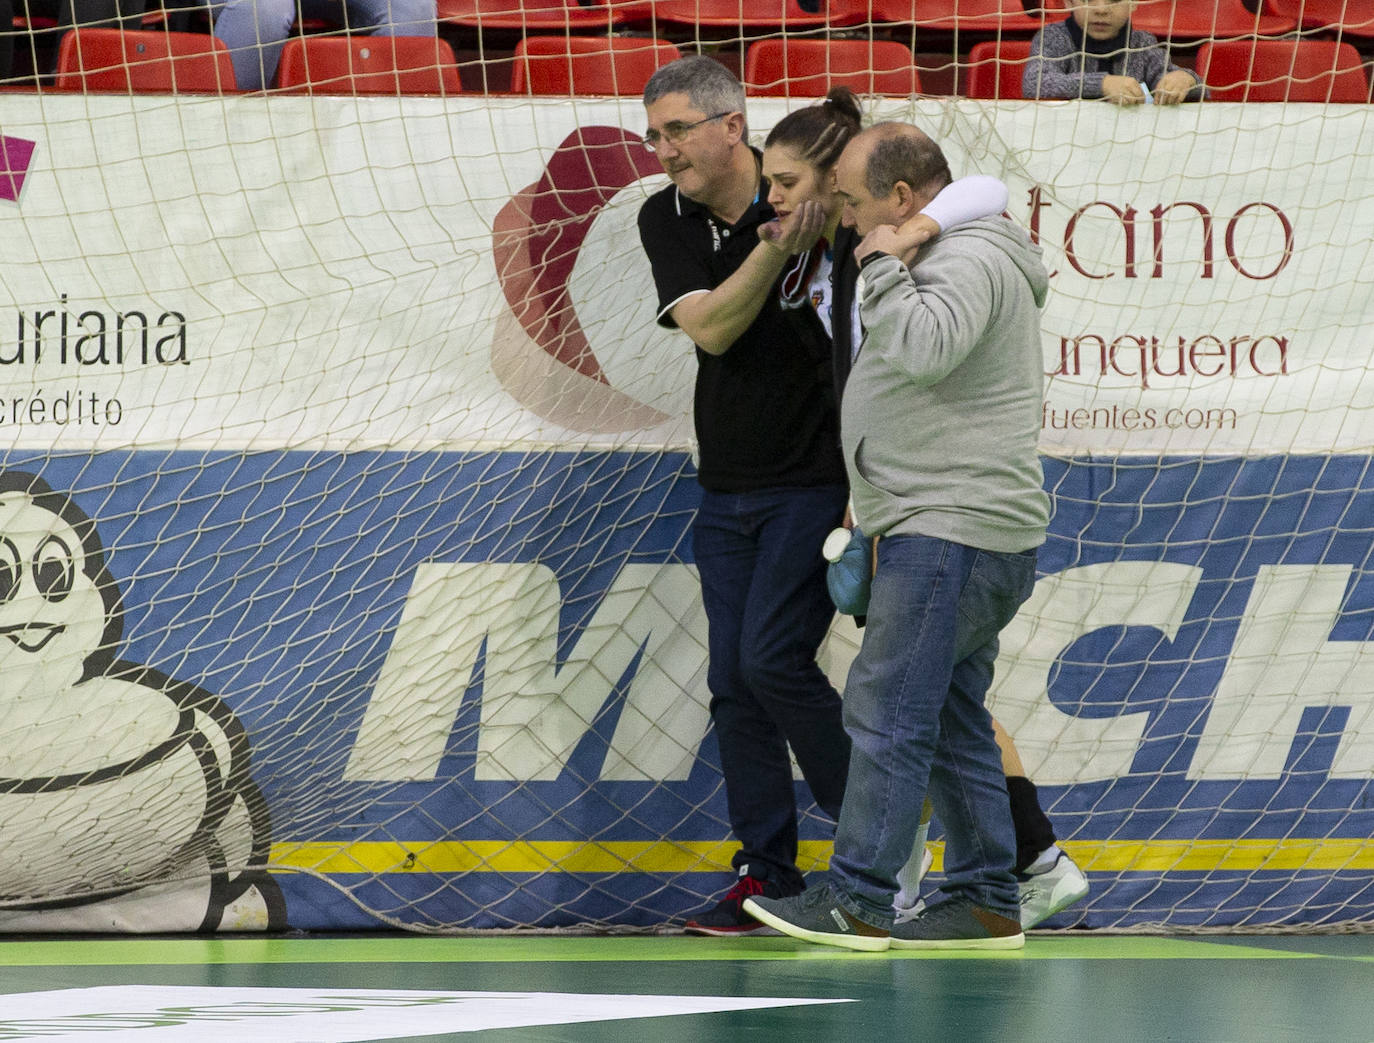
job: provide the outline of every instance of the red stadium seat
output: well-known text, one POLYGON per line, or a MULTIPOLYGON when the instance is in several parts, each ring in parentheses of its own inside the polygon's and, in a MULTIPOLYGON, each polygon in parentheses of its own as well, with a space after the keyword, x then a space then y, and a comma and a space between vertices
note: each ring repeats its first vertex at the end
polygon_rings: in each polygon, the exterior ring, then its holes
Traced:
POLYGON ((681 57, 674 44, 656 39, 612 36, 534 36, 524 38, 516 45, 511 87, 513 92, 540 95, 592 94, 611 95, 639 95, 657 68, 681 57))
POLYGON ((628 3, 621 0, 583 6, 575 0, 437 0, 437 17, 439 21, 479 29, 501 29, 527 31, 553 31, 572 32, 607 28, 647 13, 647 0, 634 0, 628 3))
POLYGON ((208 34, 98 28, 77 29, 65 33, 59 48, 55 89, 61 91, 163 92, 232 92, 237 89, 229 51, 223 42, 208 34))
POLYGON ((1328 102, 1366 102, 1370 100, 1370 86, 1358 52, 1352 45, 1335 41, 1305 39, 1259 40, 1212 41, 1198 48, 1197 70, 1207 84, 1214 100, 1276 102, 1287 101, 1328 102))
POLYGON ((991 100, 1004 100, 1024 98, 1022 87, 1024 70, 1031 53, 1031 42, 1027 40, 1006 39, 995 41, 981 41, 969 49, 964 95, 971 98, 991 100))
POLYGON ((15 15, 12 19, 12 28, 24 32, 39 32, 55 28, 58 23, 57 18, 46 16, 33 16, 15 15))
POLYGON ((872 0, 870 7, 874 21, 910 24, 929 29, 944 30, 1000 32, 1005 31, 1038 31, 1048 21, 1058 20, 1063 10, 1060 0, 1042 0, 1035 14, 1027 14, 1020 0, 872 0))
POLYGON ((1265 0, 1266 8, 1269 12, 1298 20, 1302 28, 1339 30, 1342 34, 1374 37, 1374 5, 1367 0, 1265 0))
POLYGON ((756 41, 749 46, 745 58, 744 79, 747 90, 755 95, 823 96, 832 85, 847 86, 857 93, 907 96, 921 92, 920 83, 912 52, 905 44, 889 40, 776 38, 756 41))
POLYGON ((1264 9, 1253 11, 1246 7, 1242 0, 1141 0, 1132 17, 1132 28, 1148 31, 1158 37, 1207 38, 1281 35, 1297 28, 1296 18, 1287 15, 1267 13, 1264 9))
POLYGON ((435 37, 360 35, 297 37, 288 40, 282 51, 277 82, 281 90, 298 93, 343 94, 458 94, 461 89, 455 58, 448 43, 435 37))
POLYGON ((659 21, 682 26, 803 29, 834 25, 854 24, 868 17, 858 0, 652 0, 652 15, 659 21))

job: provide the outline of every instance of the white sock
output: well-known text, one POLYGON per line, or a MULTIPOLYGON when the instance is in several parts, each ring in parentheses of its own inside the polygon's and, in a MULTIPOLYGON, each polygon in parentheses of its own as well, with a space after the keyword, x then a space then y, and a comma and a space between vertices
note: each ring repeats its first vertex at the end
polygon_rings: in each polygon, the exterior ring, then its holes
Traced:
POLYGON ((1039 855, 1034 862, 1026 868, 1025 875, 1034 876, 1052 869, 1063 852, 1057 844, 1053 844, 1039 855))
POLYGON ((910 857, 897 874, 898 892, 894 900, 894 907, 899 908, 911 908, 919 900, 923 861, 929 832, 929 821, 919 824, 910 857))

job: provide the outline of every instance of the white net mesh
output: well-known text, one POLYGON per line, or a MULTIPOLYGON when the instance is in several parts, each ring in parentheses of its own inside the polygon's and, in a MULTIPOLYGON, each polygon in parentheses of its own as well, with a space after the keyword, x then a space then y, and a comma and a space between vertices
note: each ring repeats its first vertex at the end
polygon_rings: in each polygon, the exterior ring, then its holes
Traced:
MULTIPOLYGON (((705 49, 750 81, 753 137, 837 79, 864 88, 870 118, 912 120, 941 142, 956 172, 999 175, 1055 273, 1045 326, 1044 464, 1055 513, 1035 595, 1003 638, 992 709, 1013 735, 1063 844, 1090 874, 1094 892, 1072 915, 1090 927, 1366 927, 1374 918, 1369 798, 1374 749, 1371 421, 1371 107, 1335 102, 1367 78, 1374 26, 1357 3, 1141 3, 1136 21, 1178 19, 1169 55, 1188 69, 1206 59, 1215 100, 1176 107, 1018 100, 1029 41, 1048 15, 986 2, 830 9, 829 20, 802 4, 647 4, 519 7, 441 3, 438 41, 398 44, 301 10, 268 93, 230 91, 200 8, 143 16, 138 36, 62 34, 62 12, 17 11, 0 114, 0 432, 0 930, 129 930, 398 924, 417 929, 658 925, 703 906, 729 884, 732 847, 707 709, 705 624, 688 535, 697 495, 689 449, 692 358, 686 338, 660 330, 634 215, 666 178, 640 144, 643 77, 674 54, 705 49), (592 39, 575 55, 562 47, 569 29, 592 39)), ((831 827, 814 808, 802 820, 803 869, 825 865, 831 827)), ((822 657, 840 686, 860 634, 840 619, 822 657)))

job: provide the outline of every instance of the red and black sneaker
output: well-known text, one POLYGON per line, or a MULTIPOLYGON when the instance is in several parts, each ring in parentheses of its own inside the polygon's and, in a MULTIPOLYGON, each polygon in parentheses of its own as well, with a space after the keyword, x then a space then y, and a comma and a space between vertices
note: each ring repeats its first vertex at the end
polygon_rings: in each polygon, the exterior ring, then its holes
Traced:
POLYGON ((710 909, 687 921, 684 927, 685 933, 720 937, 732 937, 759 934, 772 935, 778 933, 742 911, 742 906, 745 899, 756 896, 775 898, 784 897, 779 887, 774 882, 747 875, 747 866, 740 868, 740 877, 720 902, 710 909))

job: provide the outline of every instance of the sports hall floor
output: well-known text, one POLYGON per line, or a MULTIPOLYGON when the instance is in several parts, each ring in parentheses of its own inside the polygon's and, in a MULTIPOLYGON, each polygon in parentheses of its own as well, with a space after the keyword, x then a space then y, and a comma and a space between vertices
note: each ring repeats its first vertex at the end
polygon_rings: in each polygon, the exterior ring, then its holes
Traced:
POLYGON ((0 940, 0 1039, 53 1041, 343 1043, 348 1040, 637 1041, 831 1040, 864 1043, 1006 1040, 1021 1043, 1131 1043, 1135 1041, 1374 1041, 1374 936, 1106 936, 1069 931, 1032 934, 1024 951, 1012 954, 860 954, 805 945, 781 937, 723 940, 687 937, 429 937, 386 934, 292 937, 0 940))

